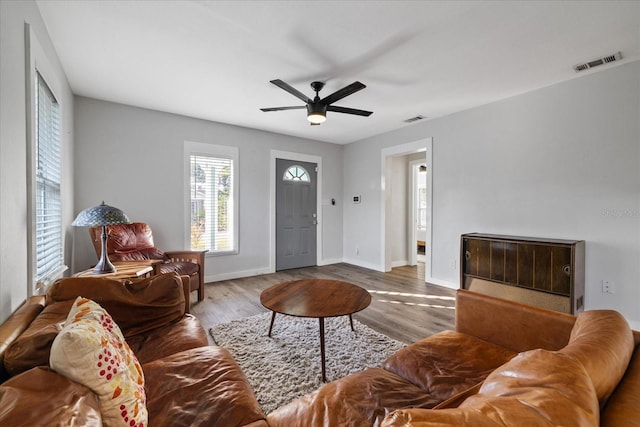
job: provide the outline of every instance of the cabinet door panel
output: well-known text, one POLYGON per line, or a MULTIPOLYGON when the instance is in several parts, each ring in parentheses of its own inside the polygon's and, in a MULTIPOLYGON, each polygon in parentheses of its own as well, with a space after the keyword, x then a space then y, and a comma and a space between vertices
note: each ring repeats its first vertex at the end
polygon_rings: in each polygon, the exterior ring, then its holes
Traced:
POLYGON ((490 242, 486 240, 474 239, 465 239, 465 255, 466 259, 465 268, 465 273, 468 274, 481 277, 489 278, 490 262, 490 242))
POLYGON ((517 284, 517 243, 506 242, 505 245, 505 274, 504 281, 511 284, 517 284))
POLYGON ((464 254, 465 257, 464 274, 477 275, 478 270, 477 263, 477 256, 475 256, 477 249, 478 240, 470 239, 464 239, 464 254))
POLYGON ((552 282, 551 277, 552 273, 551 258, 551 247, 538 245, 535 248, 534 281, 534 288, 539 290, 548 291, 552 291, 552 282))
POLYGON ((478 263, 478 276, 485 278, 490 278, 491 251, 490 245, 490 241, 486 240, 479 240, 477 249, 478 249, 477 255, 478 263))
POLYGON ((505 253, 506 243, 499 241, 491 241, 490 244, 491 257, 490 264, 490 276, 491 280, 503 282, 505 278, 505 253))
POLYGON ((558 293, 569 296, 570 295, 571 281, 571 247, 554 247, 552 250, 552 269, 551 273, 552 285, 552 291, 558 293))
POLYGON ((535 249, 535 245, 527 244, 517 244, 517 267, 518 275, 517 282, 519 286, 534 288, 534 271, 535 249))

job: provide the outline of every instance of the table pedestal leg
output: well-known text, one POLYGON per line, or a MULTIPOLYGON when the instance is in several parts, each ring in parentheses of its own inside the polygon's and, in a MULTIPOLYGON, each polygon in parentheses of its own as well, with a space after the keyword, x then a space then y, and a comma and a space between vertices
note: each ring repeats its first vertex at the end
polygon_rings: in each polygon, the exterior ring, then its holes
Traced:
POLYGON ((269 329, 268 336, 271 337, 273 325, 275 320, 276 313, 274 310, 272 313, 272 317, 270 323, 269 329))
POLYGON ((353 315, 349 314, 349 318, 350 322, 351 330, 355 332, 352 316, 353 315))
POLYGON ((326 382, 326 378, 325 355, 325 347, 324 324, 324 318, 320 316, 319 321, 320 337, 321 357, 322 379, 323 382, 326 382))

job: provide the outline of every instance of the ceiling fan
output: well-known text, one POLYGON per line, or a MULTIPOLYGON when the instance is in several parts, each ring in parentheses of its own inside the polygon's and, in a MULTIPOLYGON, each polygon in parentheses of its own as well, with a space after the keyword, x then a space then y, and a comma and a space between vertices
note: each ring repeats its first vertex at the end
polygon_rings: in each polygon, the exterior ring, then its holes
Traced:
POLYGON ((362 83, 357 81, 321 99, 318 92, 324 87, 325 83, 320 81, 315 81, 310 84, 316 94, 313 100, 308 97, 282 80, 277 79, 269 82, 275 85, 295 96, 307 104, 304 106, 295 106, 264 108, 260 109, 265 112, 299 109, 307 109, 307 119, 311 125, 318 125, 325 121, 327 111, 364 116, 369 116, 373 113, 369 111, 331 105, 339 100, 356 92, 367 87, 362 83))

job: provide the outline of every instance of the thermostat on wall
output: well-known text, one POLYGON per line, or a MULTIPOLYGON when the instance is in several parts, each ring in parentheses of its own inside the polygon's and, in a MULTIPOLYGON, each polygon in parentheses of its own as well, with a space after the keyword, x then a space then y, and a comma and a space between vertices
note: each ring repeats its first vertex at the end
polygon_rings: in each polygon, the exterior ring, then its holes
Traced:
POLYGON ((353 197, 353 203, 360 203, 361 201, 361 197, 360 195, 356 195, 354 196, 353 197))

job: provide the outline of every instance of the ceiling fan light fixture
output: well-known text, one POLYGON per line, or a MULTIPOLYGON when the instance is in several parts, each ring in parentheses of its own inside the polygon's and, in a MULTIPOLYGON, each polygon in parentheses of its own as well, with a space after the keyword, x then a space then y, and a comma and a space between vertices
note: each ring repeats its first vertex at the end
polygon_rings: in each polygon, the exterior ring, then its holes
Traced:
POLYGON ((308 112, 307 119, 311 124, 317 125, 323 123, 326 119, 326 106, 321 104, 308 104, 307 107, 308 112))
POLYGON ((290 106, 266 108, 260 108, 264 112, 268 112, 299 109, 307 109, 307 119, 311 125, 318 125, 326 121, 326 111, 369 117, 373 112, 357 109, 332 105, 332 104, 367 87, 362 83, 357 81, 321 99, 318 92, 324 87, 324 83, 320 81, 315 81, 311 83, 311 87, 316 93, 315 97, 312 99, 283 81, 276 79, 269 82, 291 94, 305 103, 305 106, 290 106))

